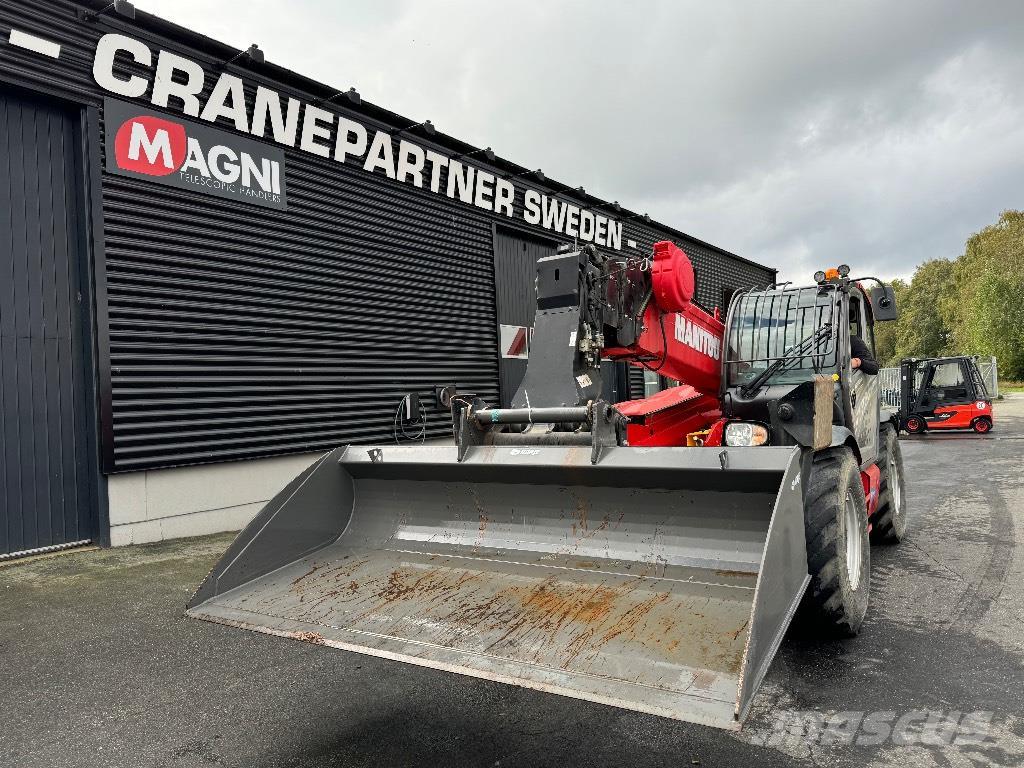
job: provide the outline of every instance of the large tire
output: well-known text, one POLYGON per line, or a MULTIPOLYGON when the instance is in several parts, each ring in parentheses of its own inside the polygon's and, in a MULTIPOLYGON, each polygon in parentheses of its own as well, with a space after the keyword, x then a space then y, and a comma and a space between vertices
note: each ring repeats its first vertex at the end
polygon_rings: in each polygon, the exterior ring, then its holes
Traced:
POLYGON ((872 517, 871 542, 875 544, 881 543, 892 544, 898 543, 904 538, 907 528, 907 514, 903 459, 897 432, 891 424, 884 424, 880 430, 879 443, 878 465, 880 472, 880 483, 879 498, 875 513, 872 517))
POLYGON ((803 612, 805 621, 829 636, 849 637, 857 634, 867 612, 870 575, 870 546, 868 538, 866 506, 858 465, 851 450, 844 446, 823 450, 813 456, 805 492, 805 531, 810 584, 804 598, 803 612))

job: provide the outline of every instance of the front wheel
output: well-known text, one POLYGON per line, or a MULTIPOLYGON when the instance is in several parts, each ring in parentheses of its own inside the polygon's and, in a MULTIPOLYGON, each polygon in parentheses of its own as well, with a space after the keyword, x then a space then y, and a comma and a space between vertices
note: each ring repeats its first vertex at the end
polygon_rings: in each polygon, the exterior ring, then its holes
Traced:
POLYGON ((905 421, 904 426, 908 433, 913 434, 920 434, 924 432, 926 427, 924 419, 918 416, 910 416, 905 421))
POLYGON ((980 417, 975 419, 971 426, 976 433, 983 434, 988 433, 992 428, 992 422, 990 418, 986 417, 980 417))
POLYGON ((810 621, 827 634, 846 637, 856 635, 864 619, 868 606, 870 574, 870 550, 867 523, 866 503, 857 463, 851 450, 844 446, 823 450, 813 456, 805 492, 805 532, 810 583, 804 599, 804 613, 810 621))
POLYGON ((875 513, 872 518, 872 527, 870 536, 872 543, 898 543, 905 536, 907 528, 906 499, 903 461, 897 433, 891 424, 885 424, 880 431, 878 466, 880 470, 879 498, 875 513))

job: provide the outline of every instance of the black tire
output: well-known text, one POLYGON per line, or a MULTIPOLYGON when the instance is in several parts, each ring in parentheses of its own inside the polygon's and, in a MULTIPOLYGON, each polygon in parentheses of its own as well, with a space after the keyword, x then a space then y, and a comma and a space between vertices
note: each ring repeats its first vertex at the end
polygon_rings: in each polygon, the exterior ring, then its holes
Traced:
POLYGON ((926 430, 926 422, 921 416, 909 416, 905 421, 904 427, 909 434, 923 434, 926 430))
POLYGON ((896 544, 904 538, 907 528, 907 517, 905 475, 901 450, 896 430, 889 424, 884 424, 880 430, 878 464, 880 471, 880 486, 878 506, 872 518, 871 543, 896 544), (892 482, 894 473, 896 482, 892 482))
POLYGON ((993 423, 989 417, 984 416, 976 418, 972 424, 972 429, 979 434, 985 434, 991 431, 993 423))
POLYGON ((849 637, 857 634, 867 612, 870 575, 870 544, 868 539, 866 505, 857 462, 851 450, 844 446, 823 450, 813 456, 805 492, 805 532, 810 580, 801 611, 807 624, 830 636, 849 637), (848 530, 848 515, 855 520, 855 530, 848 530), (858 537, 859 541, 848 542, 849 534, 858 537), (856 548, 849 555, 848 546, 856 548), (853 563, 853 573, 847 560, 853 563))

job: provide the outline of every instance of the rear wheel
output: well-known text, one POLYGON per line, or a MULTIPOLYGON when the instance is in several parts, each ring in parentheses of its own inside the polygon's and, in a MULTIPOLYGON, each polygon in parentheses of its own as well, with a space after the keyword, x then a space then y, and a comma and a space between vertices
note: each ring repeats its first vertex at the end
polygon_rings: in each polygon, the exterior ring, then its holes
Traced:
POLYGON ((880 482, 879 499, 875 514, 872 518, 872 527, 870 538, 873 543, 898 543, 904 537, 907 528, 906 503, 903 462, 900 445, 896 431, 891 424, 885 424, 880 432, 878 463, 880 471, 880 482))
POLYGON ((850 636, 857 634, 867 611, 870 574, 870 550, 867 527, 866 505, 857 462, 851 450, 846 447, 837 447, 818 452, 813 457, 805 494, 805 531, 810 582, 804 601, 804 617, 819 629, 831 635, 850 636))
POLYGON ((908 433, 913 434, 922 434, 925 430, 925 424, 924 419, 918 416, 910 416, 905 421, 905 427, 908 433))
POLYGON ((989 432, 992 428, 992 420, 988 417, 979 417, 971 424, 975 432, 983 434, 989 432))

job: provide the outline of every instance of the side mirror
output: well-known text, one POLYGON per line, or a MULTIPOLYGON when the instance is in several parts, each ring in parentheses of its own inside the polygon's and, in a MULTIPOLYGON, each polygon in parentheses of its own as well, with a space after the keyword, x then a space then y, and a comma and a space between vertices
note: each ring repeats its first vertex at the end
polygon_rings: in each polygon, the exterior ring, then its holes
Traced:
POLYGON ((882 284, 873 287, 870 292, 870 299, 874 321, 879 322, 896 320, 899 314, 896 304, 895 293, 890 285, 882 284))

